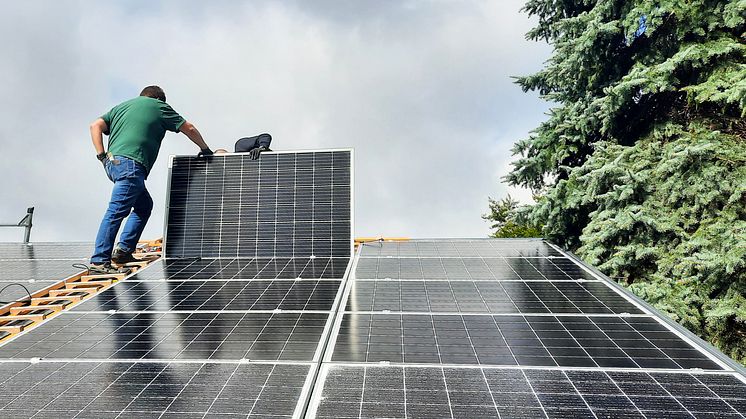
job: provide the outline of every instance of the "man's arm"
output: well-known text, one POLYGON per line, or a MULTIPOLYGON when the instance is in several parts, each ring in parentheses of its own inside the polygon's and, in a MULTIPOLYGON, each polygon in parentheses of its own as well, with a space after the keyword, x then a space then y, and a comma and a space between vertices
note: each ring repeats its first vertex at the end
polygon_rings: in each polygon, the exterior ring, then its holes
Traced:
POLYGON ((103 133, 108 131, 108 127, 106 123, 102 118, 99 118, 90 124, 90 131, 92 142, 96 151, 97 155, 102 155, 105 151, 103 143, 103 133))
POLYGON ((186 135, 190 140, 200 148, 200 150, 204 150, 209 149, 203 138, 201 134, 198 130, 193 124, 188 121, 185 121, 178 130, 186 135))

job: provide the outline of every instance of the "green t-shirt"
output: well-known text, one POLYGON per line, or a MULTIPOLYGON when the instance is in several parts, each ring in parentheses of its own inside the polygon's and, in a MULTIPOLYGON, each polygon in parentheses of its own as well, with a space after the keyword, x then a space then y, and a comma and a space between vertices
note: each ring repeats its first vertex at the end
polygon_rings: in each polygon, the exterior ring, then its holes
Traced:
POLYGON ((101 117, 109 129, 109 135, 108 150, 112 155, 128 157, 142 164, 149 172, 153 166, 166 131, 178 132, 185 120, 166 103, 160 100, 144 96, 140 96, 117 105, 101 117))

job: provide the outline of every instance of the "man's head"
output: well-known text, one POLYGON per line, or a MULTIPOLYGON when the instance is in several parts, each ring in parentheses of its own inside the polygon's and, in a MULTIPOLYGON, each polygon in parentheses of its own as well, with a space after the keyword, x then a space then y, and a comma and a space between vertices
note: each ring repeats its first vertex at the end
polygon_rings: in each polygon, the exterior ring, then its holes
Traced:
POLYGON ((152 98, 162 100, 160 101, 166 102, 166 98, 165 93, 161 87, 155 85, 145 87, 141 92, 139 96, 144 96, 152 98))

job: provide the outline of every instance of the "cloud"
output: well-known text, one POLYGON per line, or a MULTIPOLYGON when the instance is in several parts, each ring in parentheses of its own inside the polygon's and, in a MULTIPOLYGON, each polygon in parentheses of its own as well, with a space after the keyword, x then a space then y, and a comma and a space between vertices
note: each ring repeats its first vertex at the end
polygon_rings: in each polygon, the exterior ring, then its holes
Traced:
MULTIPOLYGON (((5 181, 0 191, 0 222, 15 221, 32 205, 37 207, 33 239, 38 240, 93 240, 111 188, 94 154, 87 131, 88 124, 118 102, 136 95, 143 85, 157 83, 164 87, 172 106, 200 128, 210 146, 230 148, 237 138, 262 132, 272 132, 275 149, 354 147, 356 155, 356 235, 403 235, 415 237, 484 236, 489 232, 479 215, 487 209, 487 195, 500 196, 508 191, 499 178, 507 172, 511 145, 543 120, 546 105, 535 96, 522 93, 509 77, 537 71, 550 52, 548 46, 525 41, 524 34, 533 24, 519 11, 521 1, 457 2, 444 1, 320 2, 150 2, 80 2, 19 2, 5 6, 0 22, 2 40, 0 123, 0 174, 5 181)), ((157 205, 144 237, 156 237, 162 234, 168 154, 195 154, 196 148, 182 135, 168 134, 148 185, 157 205)))

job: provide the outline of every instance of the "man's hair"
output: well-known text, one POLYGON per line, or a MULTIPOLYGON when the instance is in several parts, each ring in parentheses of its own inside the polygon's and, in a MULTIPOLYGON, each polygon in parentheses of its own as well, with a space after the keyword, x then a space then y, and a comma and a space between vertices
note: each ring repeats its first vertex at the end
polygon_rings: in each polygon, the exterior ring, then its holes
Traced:
POLYGON ((146 87, 141 91, 140 96, 144 96, 161 100, 161 101, 166 102, 166 98, 165 93, 162 88, 156 85, 146 87))

